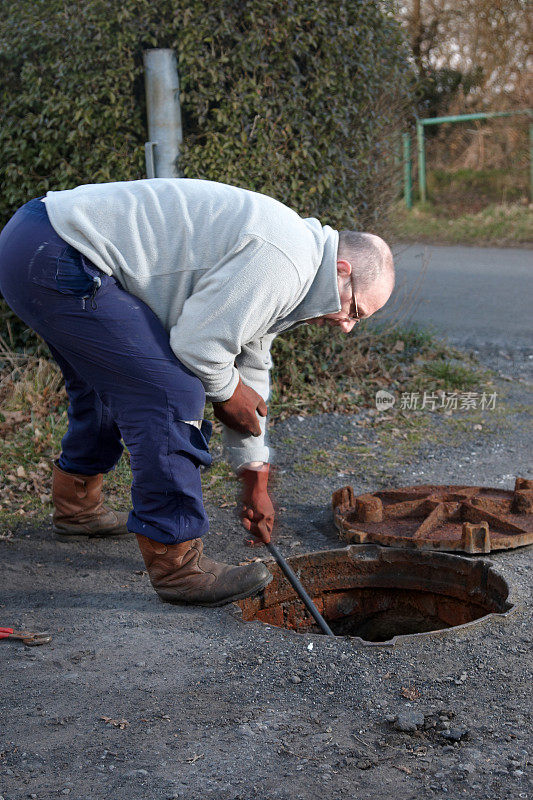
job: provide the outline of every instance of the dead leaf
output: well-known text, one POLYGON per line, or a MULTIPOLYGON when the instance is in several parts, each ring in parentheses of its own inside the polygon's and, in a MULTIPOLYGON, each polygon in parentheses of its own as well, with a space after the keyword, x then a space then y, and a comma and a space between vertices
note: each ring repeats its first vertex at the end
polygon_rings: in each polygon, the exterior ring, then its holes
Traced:
POLYGON ((19 466, 16 471, 16 473, 17 477, 22 478, 28 477, 26 475, 26 472, 23 466, 19 466))
POLYGON ((105 722, 105 723, 113 726, 122 730, 129 725, 128 721, 124 719, 114 719, 106 716, 102 716, 99 718, 105 722))
POLYGON ((392 349, 394 353, 395 352, 403 352, 405 348, 405 343, 402 339, 398 339, 395 343, 392 349))
POLYGON ((402 687, 401 692, 403 697, 412 701, 420 697, 420 692, 414 686, 408 687, 402 687))
POLYGON ((409 775, 413 772, 412 771, 409 767, 402 765, 393 765, 395 768, 409 775))

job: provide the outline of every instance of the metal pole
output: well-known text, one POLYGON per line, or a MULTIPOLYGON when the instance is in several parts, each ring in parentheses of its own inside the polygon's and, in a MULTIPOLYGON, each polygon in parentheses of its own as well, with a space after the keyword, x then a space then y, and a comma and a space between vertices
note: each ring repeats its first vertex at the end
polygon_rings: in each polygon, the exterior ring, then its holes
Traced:
POLYGON ((335 635, 319 612, 315 605, 292 569, 281 554, 275 545, 267 542, 266 546, 275 559, 278 564, 309 611, 325 635, 331 636, 335 635))
POLYGON ((425 203, 427 198, 426 187, 426 170, 425 153, 424 130, 424 126, 422 120, 417 120, 416 124, 418 159, 418 174, 420 202, 425 203))
POLYGON ((151 49, 144 51, 145 83, 149 141, 145 146, 147 173, 148 177, 169 178, 178 177, 177 161, 182 141, 182 128, 179 95, 179 84, 176 57, 172 49, 151 49))
POLYGON ((530 202, 533 202, 533 124, 530 124, 529 129, 529 136, 530 152, 529 156, 530 166, 530 202))
POLYGON ((452 123, 466 121, 497 118, 504 117, 508 117, 520 114, 533 114, 532 109, 517 109, 519 110, 500 112, 479 112, 468 114, 447 116, 443 117, 427 118, 421 120, 423 125, 430 125, 444 123, 452 123))
POLYGON ((408 209, 412 209, 412 175, 411 152, 411 139, 409 133, 402 133, 403 147, 404 184, 404 196, 405 204, 408 209))
POLYGON ((403 187, 402 186, 402 171, 401 167, 402 163, 402 142, 400 137, 395 141, 394 150, 394 164, 395 172, 397 176, 398 183, 397 192, 398 197, 401 196, 403 187))

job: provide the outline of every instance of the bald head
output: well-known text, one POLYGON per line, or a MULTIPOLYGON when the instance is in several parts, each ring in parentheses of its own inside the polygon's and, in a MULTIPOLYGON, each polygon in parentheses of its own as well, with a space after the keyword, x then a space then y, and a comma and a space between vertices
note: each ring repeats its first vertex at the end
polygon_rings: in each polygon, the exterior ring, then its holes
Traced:
POLYGON ((368 233, 343 230, 339 233, 338 259, 344 259, 352 265, 351 279, 355 291, 364 293, 378 283, 391 292, 394 286, 394 279, 395 273, 392 253, 385 241, 376 235, 368 233))

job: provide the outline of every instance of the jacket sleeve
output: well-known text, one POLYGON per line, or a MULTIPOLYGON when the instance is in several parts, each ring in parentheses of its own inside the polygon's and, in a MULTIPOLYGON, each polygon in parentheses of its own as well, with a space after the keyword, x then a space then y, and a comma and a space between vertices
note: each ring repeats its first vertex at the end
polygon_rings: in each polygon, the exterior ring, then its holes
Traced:
POLYGON ((253 386, 259 393, 268 392, 268 368, 259 367, 256 357, 251 355, 256 345, 247 345, 257 340, 260 352, 259 338, 270 326, 274 320, 286 315, 300 299, 301 283, 295 266, 282 252, 270 244, 252 237, 216 269, 206 271, 185 303, 181 313, 170 329, 170 344, 178 359, 202 380, 208 401, 223 402, 232 396, 239 379, 237 363, 248 372, 248 381, 243 373, 243 380, 253 386))
MULTIPOLYGON (((270 335, 253 341, 243 347, 235 362, 239 373, 244 383, 253 388, 267 402, 270 390, 270 369, 272 365, 270 349, 274 336, 270 335)), ((244 464, 255 461, 269 462, 272 458, 273 452, 266 444, 266 417, 259 417, 261 429, 261 435, 257 437, 247 434, 241 434, 223 425, 223 436, 224 456, 236 471, 244 464)))

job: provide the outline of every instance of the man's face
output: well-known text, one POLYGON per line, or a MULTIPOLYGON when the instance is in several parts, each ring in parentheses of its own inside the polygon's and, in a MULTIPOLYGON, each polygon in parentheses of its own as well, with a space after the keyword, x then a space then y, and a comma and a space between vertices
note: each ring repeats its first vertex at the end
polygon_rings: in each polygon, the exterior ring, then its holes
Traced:
POLYGON ((334 327, 339 327, 345 333, 350 333, 359 320, 368 318, 382 307, 388 300, 392 292, 393 286, 392 281, 387 277, 374 283, 367 289, 354 295, 350 276, 352 271, 351 263, 340 259, 337 263, 337 278, 341 307, 340 311, 307 321, 320 326, 327 325, 334 327))

